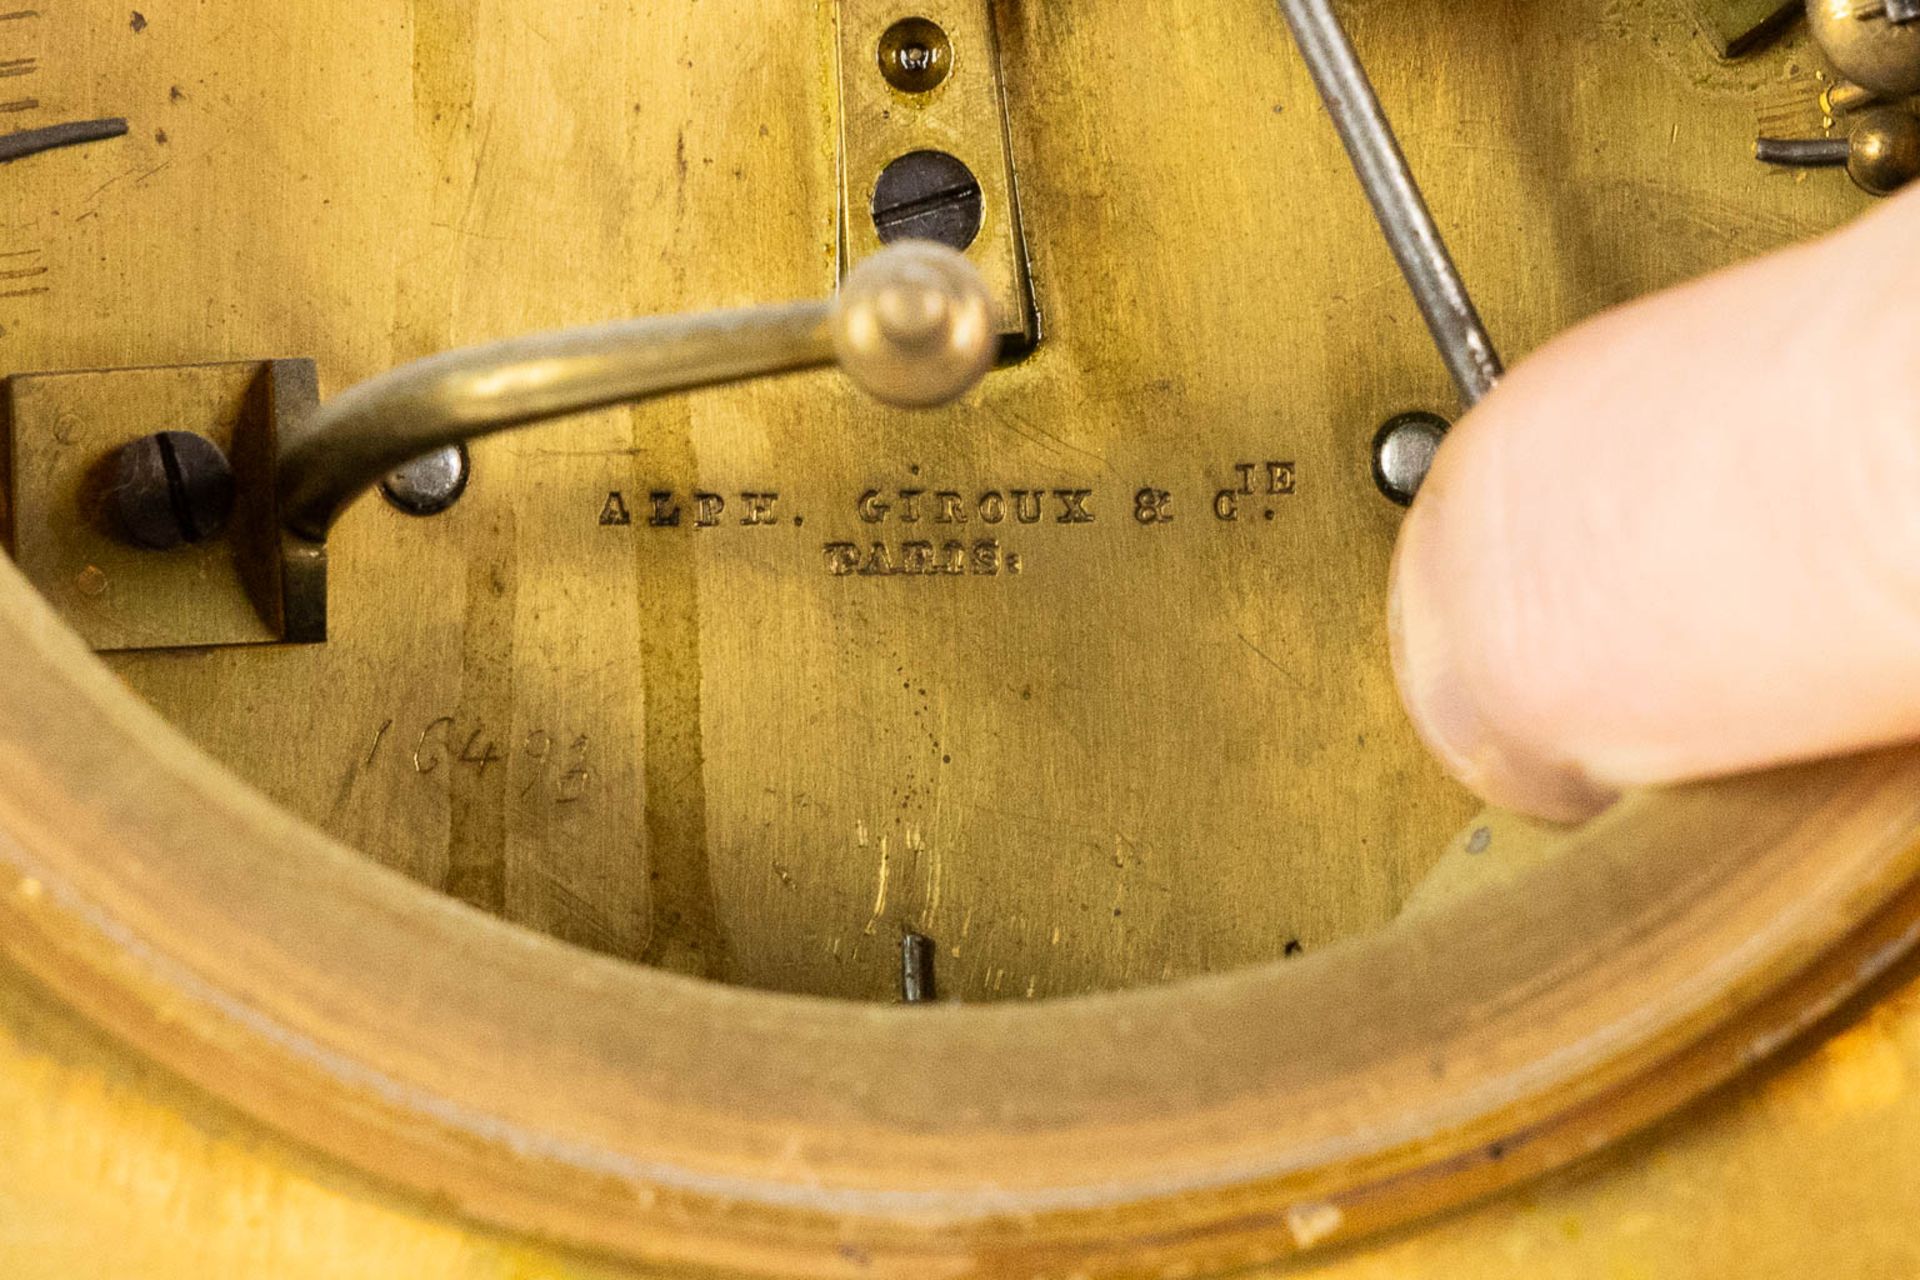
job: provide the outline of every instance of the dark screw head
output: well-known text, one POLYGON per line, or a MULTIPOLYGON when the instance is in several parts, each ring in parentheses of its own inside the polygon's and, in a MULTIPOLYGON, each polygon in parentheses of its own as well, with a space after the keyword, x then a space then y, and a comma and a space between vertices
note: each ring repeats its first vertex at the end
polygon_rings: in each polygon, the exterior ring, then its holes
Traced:
POLYGON ((1376 484, 1384 495, 1401 506, 1410 506, 1424 481, 1450 425, 1443 417, 1427 412, 1410 412, 1395 417, 1382 426, 1374 439, 1372 472, 1376 484))
POLYGON ((122 532, 135 545, 154 550, 168 550, 218 537, 231 516, 236 498, 232 467, 221 449, 205 437, 189 432, 167 431, 140 438, 123 447, 114 459, 109 501, 122 532))
POLYGON ((983 218, 983 199, 980 185, 970 169, 957 158, 941 151, 923 150, 905 154, 888 165, 880 175, 873 192, 871 211, 878 237, 884 244, 911 239, 934 241, 963 252, 979 234, 983 218))
POLYGON ((470 471, 469 455, 463 445, 450 445, 418 458, 389 474, 380 484, 382 495, 399 510, 414 516, 432 516, 445 511, 457 502, 467 487, 470 471))
POLYGON ((952 65, 952 46, 944 30, 931 20, 911 16, 894 23, 883 35, 878 50, 880 68, 887 82, 902 93, 917 94, 930 92, 946 80, 952 65))

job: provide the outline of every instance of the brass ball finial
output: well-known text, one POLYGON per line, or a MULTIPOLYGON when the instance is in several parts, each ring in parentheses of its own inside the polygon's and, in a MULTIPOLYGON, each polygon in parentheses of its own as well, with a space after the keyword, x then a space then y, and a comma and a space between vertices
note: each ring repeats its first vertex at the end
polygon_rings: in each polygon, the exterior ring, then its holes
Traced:
POLYGON ((1807 0, 1807 9, 1813 35, 1840 76, 1884 99, 1898 99, 1920 94, 1920 22, 1896 23, 1883 16, 1863 16, 1863 0, 1807 0))
POLYGON ((1901 107, 1884 107, 1862 114, 1849 132, 1848 174, 1856 184, 1873 195, 1888 195, 1920 177, 1920 118, 1901 107))
POLYGON ((900 407, 925 408, 951 403, 973 387, 991 367, 1000 346, 992 299, 979 273, 961 253, 931 242, 909 241, 884 248, 852 269, 836 301, 832 322, 834 346, 842 368, 866 391, 883 402, 900 407))

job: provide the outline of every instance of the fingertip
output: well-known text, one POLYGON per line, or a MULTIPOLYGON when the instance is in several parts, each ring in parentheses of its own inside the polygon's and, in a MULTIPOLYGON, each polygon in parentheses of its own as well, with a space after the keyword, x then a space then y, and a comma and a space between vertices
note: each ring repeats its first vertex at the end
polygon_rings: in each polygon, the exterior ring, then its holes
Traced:
POLYGON ((1403 528, 1392 569, 1390 628, 1395 675, 1412 723, 1448 771, 1488 801, 1533 816, 1576 822, 1604 809, 1618 790, 1697 780, 1920 737, 1920 556, 1920 528, 1909 499, 1920 471, 1914 371, 1897 336, 1911 330, 1917 257, 1900 253, 1920 222, 1920 191, 1833 236, 1596 317, 1535 352, 1453 430, 1403 528), (1861 365, 1863 347, 1876 362, 1872 379, 1837 374, 1861 365))
POLYGON ((1451 776, 1489 802, 1536 819, 1573 824, 1594 817, 1619 799, 1618 793, 1593 781, 1576 765, 1532 751, 1500 727, 1494 711, 1500 704, 1501 691, 1489 687, 1472 617, 1456 617, 1462 596, 1459 585, 1477 566, 1463 562, 1448 536, 1459 522, 1449 519, 1447 490, 1444 482, 1422 492, 1403 525, 1390 569, 1388 625, 1392 665, 1402 702, 1420 738, 1451 776))

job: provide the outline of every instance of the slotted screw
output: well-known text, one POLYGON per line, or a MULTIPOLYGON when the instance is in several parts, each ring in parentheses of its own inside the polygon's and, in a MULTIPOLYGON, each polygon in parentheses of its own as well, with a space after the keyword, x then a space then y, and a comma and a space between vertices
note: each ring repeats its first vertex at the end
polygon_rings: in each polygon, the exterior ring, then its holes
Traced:
POLYGON ((944 152, 923 149, 899 157, 883 170, 875 185, 871 206, 872 219, 882 244, 909 239, 931 240, 964 252, 979 234, 984 217, 983 195, 977 178, 963 162, 944 152))
POLYGON ((115 456, 109 498, 121 531, 131 544, 161 552, 215 538, 223 531, 233 511, 235 496, 234 474, 225 453, 209 439, 192 432, 168 431, 147 435, 123 447, 115 456))

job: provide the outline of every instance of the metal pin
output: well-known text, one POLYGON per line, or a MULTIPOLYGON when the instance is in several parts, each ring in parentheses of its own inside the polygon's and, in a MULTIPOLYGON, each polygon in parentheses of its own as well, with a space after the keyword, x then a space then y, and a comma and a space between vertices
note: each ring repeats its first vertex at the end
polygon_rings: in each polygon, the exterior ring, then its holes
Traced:
POLYGON ((901 999, 906 1003, 921 1003, 934 1001, 937 997, 934 971, 936 947, 932 939, 915 932, 909 932, 901 940, 901 999))
POLYGON ((67 123, 8 134, 0 137, 0 163, 8 162, 55 149, 112 139, 126 135, 130 129, 124 117, 67 123))
POLYGON ((1808 168, 1844 167, 1848 163, 1852 146, 1847 138, 1780 139, 1774 138, 1758 138, 1755 144, 1755 156, 1761 163, 1785 167, 1808 168))
POLYGON ((1440 235, 1359 59, 1327 0, 1280 0, 1281 8, 1352 161, 1382 229, 1449 370, 1469 407, 1485 397, 1501 376, 1504 368, 1440 235))
POLYGON ((1800 168, 1844 168, 1860 188, 1875 196, 1886 196, 1920 178, 1920 120, 1901 107, 1877 107, 1856 115, 1846 137, 1798 139, 1759 138, 1755 144, 1756 159, 1771 165, 1800 168))

